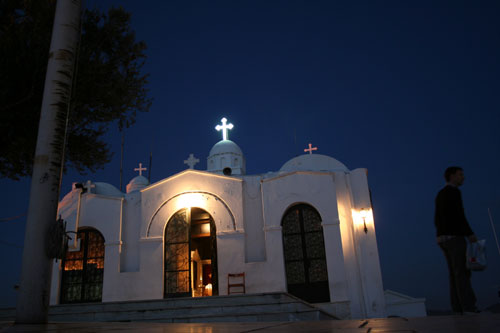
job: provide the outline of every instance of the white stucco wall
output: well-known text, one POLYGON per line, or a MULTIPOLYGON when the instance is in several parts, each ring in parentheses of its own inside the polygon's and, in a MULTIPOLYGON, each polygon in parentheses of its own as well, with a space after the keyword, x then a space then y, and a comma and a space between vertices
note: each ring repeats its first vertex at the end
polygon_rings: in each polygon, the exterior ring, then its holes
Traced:
MULTIPOLYGON (((141 265, 140 272, 148 276, 150 294, 154 293, 154 298, 163 298, 163 240, 166 224, 175 213, 181 209, 191 207, 198 207, 208 212, 214 220, 216 226, 219 287, 219 294, 226 295, 227 274, 244 271, 245 258, 242 189, 242 180, 234 177, 229 177, 193 170, 188 170, 152 185, 142 191, 142 207, 141 242, 140 259, 141 265)), ((129 292, 139 296, 144 294, 143 288, 139 286, 129 292)))
POLYGON ((361 286, 360 269, 357 259, 357 254, 352 211, 352 197, 350 187, 348 183, 348 179, 349 175, 343 172, 335 172, 337 204, 339 214, 341 238, 344 258, 346 279, 348 288, 347 292, 350 303, 349 302, 351 318, 362 318, 366 316, 363 293, 361 286))
POLYGON ((138 272, 140 265, 139 251, 140 245, 141 209, 141 193, 138 191, 134 191, 126 195, 123 207, 122 230, 122 245, 120 257, 120 272, 138 272))
POLYGON ((361 283, 363 291, 366 313, 366 317, 386 317, 385 306, 385 302, 378 250, 370 196, 367 177, 367 169, 356 169, 350 172, 350 178, 351 190, 353 201, 353 209, 357 211, 364 209, 370 210, 366 220, 367 231, 366 232, 360 223, 354 226, 354 230, 356 241, 357 257, 361 273, 361 283))
MULTIPOLYGON (((80 216, 77 227, 77 213, 79 190, 73 190, 70 194, 70 199, 64 205, 60 205, 59 213, 63 219, 67 222, 67 231, 72 231, 76 233, 77 229, 88 227, 96 229, 103 235, 105 242, 105 261, 103 291, 103 301, 115 287, 113 282, 120 264, 121 229, 122 215, 122 206, 123 198, 106 196, 92 193, 86 193, 81 196, 80 211, 80 216)), ((53 268, 53 272, 50 304, 59 304, 59 297, 61 272, 60 261, 53 268)), ((74 246, 74 242, 70 241, 70 248, 74 246)))
MULTIPOLYGON (((287 291, 282 236, 281 221, 287 209, 296 204, 305 203, 315 208, 321 216, 324 236, 331 306, 323 305, 330 308, 340 307, 344 316, 354 318, 385 316, 385 307, 375 231, 372 214, 367 219, 367 234, 356 219, 355 212, 361 209, 372 211, 365 169, 357 169, 350 172, 341 171, 331 172, 301 171, 285 172, 260 176, 230 177, 197 170, 187 170, 151 185, 141 190, 117 197, 87 193, 82 196, 80 219, 80 227, 93 227, 103 234, 106 244, 103 292, 103 301, 119 301, 164 298, 164 234, 167 223, 176 212, 184 208, 197 207, 209 212, 216 224, 217 243, 219 295, 227 294, 227 273, 246 273, 246 293, 254 293, 287 291)), ((76 230, 76 214, 79 190, 74 190, 67 195, 61 204, 60 212, 68 223, 68 230, 76 230)), ((55 305, 58 301, 60 269, 58 265, 54 265, 51 303, 55 305)))
POLYGON ((258 262, 264 262, 266 259, 265 243, 264 226, 262 210, 262 205, 261 176, 247 176, 243 178, 243 198, 244 218, 245 240, 245 263, 258 262))
POLYGON ((142 214, 141 237, 145 238, 162 236, 167 220, 180 209, 188 207, 199 207, 211 214, 215 221, 218 232, 235 231, 240 231, 244 230, 243 223, 242 186, 242 180, 234 177, 228 177, 195 170, 187 170, 150 186, 142 190, 142 214), (221 204, 229 215, 228 219, 224 216, 218 216, 222 213, 216 209, 221 204), (168 209, 163 208, 168 205, 168 209), (175 205, 171 204, 175 201, 175 205))
POLYGON ((333 173, 309 172, 294 172, 269 179, 263 180, 263 210, 266 238, 267 264, 273 268, 276 277, 275 286, 280 291, 286 291, 286 282, 281 224, 282 217, 288 208, 296 204, 303 203, 309 204, 317 210, 321 217, 322 221, 326 255, 330 294, 330 301, 345 301, 348 297, 348 293, 343 254, 343 250, 341 246, 339 219, 336 202, 337 202, 333 173))

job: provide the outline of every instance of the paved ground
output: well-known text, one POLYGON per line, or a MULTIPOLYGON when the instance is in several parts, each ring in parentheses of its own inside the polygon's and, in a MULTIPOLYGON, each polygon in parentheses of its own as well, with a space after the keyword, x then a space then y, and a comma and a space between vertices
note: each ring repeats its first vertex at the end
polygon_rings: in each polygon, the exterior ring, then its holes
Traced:
POLYGON ((468 316, 435 316, 419 318, 390 318, 363 320, 349 320, 302 322, 256 323, 203 323, 199 324, 179 323, 175 324, 167 323, 65 323, 55 323, 44 325, 15 325, 6 322, 0 323, 1 332, 73 332, 78 333, 118 331, 153 333, 167 332, 172 333, 215 333, 238 332, 323 332, 346 333, 409 333, 413 332, 426 333, 474 333, 478 332, 493 333, 500 333, 500 314, 480 314, 468 316))

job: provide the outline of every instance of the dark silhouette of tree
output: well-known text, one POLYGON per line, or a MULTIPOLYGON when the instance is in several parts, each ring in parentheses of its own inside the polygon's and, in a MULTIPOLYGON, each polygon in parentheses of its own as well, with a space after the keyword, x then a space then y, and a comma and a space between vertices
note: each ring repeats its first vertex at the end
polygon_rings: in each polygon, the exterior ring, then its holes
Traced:
MULTIPOLYGON (((82 20, 82 31, 75 72, 76 76, 71 97, 66 150, 66 167, 75 168, 79 173, 94 172, 110 161, 112 154, 104 136, 111 125, 116 125, 121 130, 135 123, 137 112, 148 112, 152 101, 147 95, 147 75, 141 72, 144 63, 146 44, 137 40, 130 26, 131 15, 121 7, 109 9, 106 14, 96 9, 84 9, 82 20)), ((0 0, 0 177, 15 179, 31 175, 46 71, 56 0, 25 1, 21 0, 0 0)))

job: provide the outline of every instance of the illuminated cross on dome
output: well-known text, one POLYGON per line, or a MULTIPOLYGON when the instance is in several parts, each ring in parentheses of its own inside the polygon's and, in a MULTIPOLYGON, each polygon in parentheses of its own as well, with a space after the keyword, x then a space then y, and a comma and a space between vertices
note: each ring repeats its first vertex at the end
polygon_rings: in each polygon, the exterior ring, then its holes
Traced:
POLYGON ((142 165, 142 163, 139 163, 139 168, 134 168, 134 171, 139 171, 139 176, 142 176, 142 171, 148 170, 146 169, 148 168, 143 168, 142 165))
POLYGON ((214 128, 218 131, 222 130, 223 136, 223 140, 227 140, 227 132, 228 128, 230 131, 233 127, 233 125, 232 123, 226 124, 227 120, 226 118, 223 118, 221 119, 222 125, 218 125, 214 128))
POLYGON ((192 153, 188 156, 190 157, 186 160, 184 160, 184 164, 187 164, 189 167, 189 169, 194 169, 194 167, 200 160, 194 157, 194 155, 192 153))
POLYGON ((315 147, 312 147, 312 145, 310 142, 308 146, 310 147, 308 149, 304 149, 304 152, 309 152, 309 154, 313 154, 312 153, 313 150, 317 150, 319 148, 315 147))

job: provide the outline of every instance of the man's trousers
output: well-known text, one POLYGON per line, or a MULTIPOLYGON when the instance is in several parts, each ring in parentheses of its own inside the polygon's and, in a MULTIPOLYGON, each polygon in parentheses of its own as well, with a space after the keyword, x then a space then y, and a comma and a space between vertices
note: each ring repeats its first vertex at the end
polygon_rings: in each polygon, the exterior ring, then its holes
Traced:
POLYGON ((444 253, 448 266, 449 273, 450 295, 452 310, 455 312, 472 312, 477 310, 476 305, 476 298, 472 288, 470 279, 471 275, 471 271, 466 266, 466 252, 467 246, 465 238, 462 236, 456 236, 446 241, 439 243, 439 245, 444 253))

